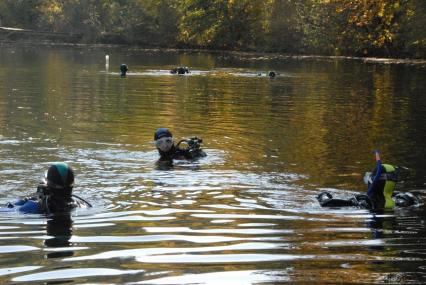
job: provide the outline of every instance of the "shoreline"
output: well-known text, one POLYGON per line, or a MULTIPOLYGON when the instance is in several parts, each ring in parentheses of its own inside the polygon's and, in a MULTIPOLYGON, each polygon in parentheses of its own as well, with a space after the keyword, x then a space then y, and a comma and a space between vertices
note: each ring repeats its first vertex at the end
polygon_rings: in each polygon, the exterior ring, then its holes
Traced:
POLYGON ((302 54, 298 55, 292 54, 286 54, 274 52, 261 52, 216 50, 189 48, 175 48, 153 47, 143 47, 134 45, 118 44, 86 43, 72 43, 45 41, 41 42, 25 41, 0 41, 0 47, 7 47, 11 48, 16 47, 24 47, 28 46, 32 47, 36 46, 47 47, 69 47, 84 48, 99 49, 103 48, 112 49, 123 49, 129 51, 171 52, 172 53, 199 53, 222 54, 226 54, 239 57, 244 60, 278 60, 291 59, 302 60, 307 59, 330 60, 345 60, 360 61, 364 63, 375 63, 389 65, 412 65, 426 67, 426 59, 410 58, 395 58, 373 57, 345 56, 320 55, 310 54, 302 54))

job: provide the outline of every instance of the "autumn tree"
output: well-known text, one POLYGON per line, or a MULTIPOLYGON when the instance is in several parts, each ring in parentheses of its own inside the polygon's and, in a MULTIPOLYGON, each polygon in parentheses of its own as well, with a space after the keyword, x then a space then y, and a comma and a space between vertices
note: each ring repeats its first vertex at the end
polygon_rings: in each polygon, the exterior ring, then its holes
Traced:
POLYGON ((304 32, 302 24, 302 16, 299 7, 294 2, 296 1, 284 0, 274 0, 271 4, 269 14, 267 19, 268 23, 267 38, 268 47, 273 51, 282 51, 292 53, 301 48, 304 35, 304 32))
POLYGON ((400 0, 353 0, 347 1, 335 0, 331 0, 329 4, 335 6, 335 12, 344 20, 341 33, 338 38, 342 50, 346 53, 353 53, 361 55, 368 55, 383 54, 390 55, 394 53, 395 43, 403 22, 403 19, 407 17, 407 5, 408 1, 400 0))
POLYGON ((426 0, 183 0, 179 1, 173 0, 0 0, 0 17, 3 25, 14 27, 79 35, 78 39, 91 43, 110 43, 133 44, 154 47, 195 47, 211 49, 270 51, 297 54, 346 55, 373 56, 405 56, 426 57, 426 0))
POLYGON ((236 1, 230 0, 185 0, 182 5, 183 15, 180 25, 180 40, 188 45, 201 47, 227 49, 248 49, 255 48, 262 39, 263 41, 264 29, 263 15, 269 2, 261 0, 240 0, 236 1))

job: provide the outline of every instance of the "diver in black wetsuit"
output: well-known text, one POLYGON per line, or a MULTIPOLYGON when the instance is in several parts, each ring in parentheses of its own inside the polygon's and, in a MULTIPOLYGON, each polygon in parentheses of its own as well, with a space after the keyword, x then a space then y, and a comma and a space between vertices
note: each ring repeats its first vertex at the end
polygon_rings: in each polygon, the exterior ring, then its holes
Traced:
POLYGON ((7 203, 6 208, 0 209, 3 211, 6 209, 12 211, 16 210, 23 213, 32 214, 47 214, 68 212, 75 208, 82 207, 91 207, 90 203, 72 193, 74 182, 74 173, 71 167, 64 163, 54 163, 49 167, 44 180, 42 183, 38 185, 36 195, 32 197, 20 199, 12 203, 7 203))
POLYGON ((400 207, 405 207, 419 204, 417 197, 410 193, 394 192, 394 191, 398 177, 398 172, 396 168, 389 164, 382 164, 380 158, 379 152, 375 150, 376 162, 376 166, 371 173, 366 173, 364 180, 368 186, 367 194, 360 194, 350 198, 351 199, 336 199, 328 192, 323 192, 318 195, 317 198, 322 207, 338 207, 353 206, 368 209, 393 209, 395 206, 400 207))
POLYGON ((126 77, 127 71, 128 73, 128 67, 127 65, 123 63, 123 64, 120 65, 120 69, 121 75, 119 76, 123 77, 126 77))
POLYGON ((160 128, 155 131, 154 138, 155 145, 160 155, 160 161, 171 161, 174 159, 194 159, 206 156, 206 152, 202 151, 201 146, 202 140, 196 137, 188 139, 184 139, 180 141, 175 145, 172 134, 167 128, 160 128), (180 146, 185 144, 187 147, 184 148, 180 146))
POLYGON ((189 69, 187 68, 189 67, 177 67, 170 70, 171 75, 172 74, 177 74, 182 75, 188 73, 190 73, 189 69))

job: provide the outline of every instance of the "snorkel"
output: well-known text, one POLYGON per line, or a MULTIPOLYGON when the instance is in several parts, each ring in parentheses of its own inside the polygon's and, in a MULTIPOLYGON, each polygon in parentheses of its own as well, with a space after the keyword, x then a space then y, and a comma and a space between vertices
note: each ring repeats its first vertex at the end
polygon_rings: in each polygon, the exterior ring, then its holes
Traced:
POLYGON ((382 164, 379 151, 375 150, 376 167, 373 172, 374 176, 370 174, 367 180, 368 185, 368 189, 367 193, 368 197, 372 200, 375 208, 380 208, 391 209, 395 207, 395 202, 392 197, 396 185, 397 179, 397 169, 393 165, 387 164, 382 164))
POLYGON ((376 173, 370 184, 368 188, 367 194, 370 198, 373 194, 375 185, 376 185, 380 178, 382 173, 382 167, 379 150, 376 150, 374 151, 376 163, 376 173))

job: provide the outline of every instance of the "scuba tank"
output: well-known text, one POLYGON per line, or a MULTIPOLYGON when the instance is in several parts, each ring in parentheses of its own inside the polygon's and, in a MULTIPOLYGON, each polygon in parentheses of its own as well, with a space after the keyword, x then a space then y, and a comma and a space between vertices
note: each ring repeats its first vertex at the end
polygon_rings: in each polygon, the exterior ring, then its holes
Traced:
POLYGON ((202 139, 195 137, 194 137, 187 139, 183 139, 177 143, 176 148, 177 146, 178 150, 181 145, 184 145, 184 147, 179 149, 181 149, 185 152, 185 156, 187 156, 192 159, 194 158, 207 156, 201 148, 202 139))

